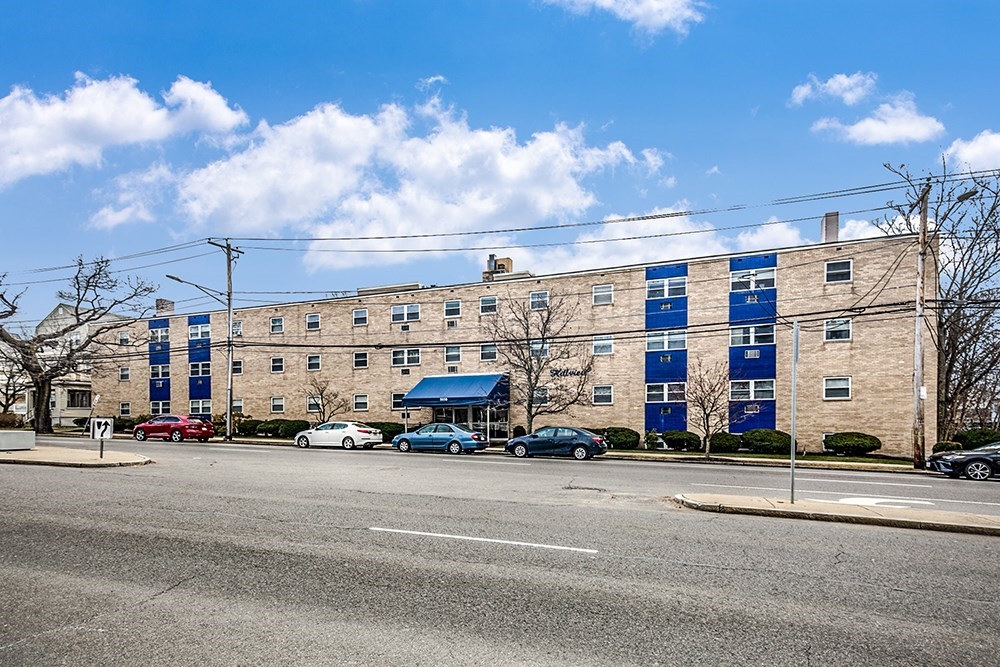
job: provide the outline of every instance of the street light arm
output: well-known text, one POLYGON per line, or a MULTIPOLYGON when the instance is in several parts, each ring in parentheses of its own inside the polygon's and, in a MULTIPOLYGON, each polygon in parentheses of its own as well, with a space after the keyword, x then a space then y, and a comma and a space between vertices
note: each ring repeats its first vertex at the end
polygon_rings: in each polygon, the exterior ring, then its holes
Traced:
POLYGON ((201 285, 185 280, 173 275, 167 274, 165 277, 174 281, 194 287, 225 306, 227 305, 227 301, 223 297, 227 296, 226 292, 205 287, 201 285))

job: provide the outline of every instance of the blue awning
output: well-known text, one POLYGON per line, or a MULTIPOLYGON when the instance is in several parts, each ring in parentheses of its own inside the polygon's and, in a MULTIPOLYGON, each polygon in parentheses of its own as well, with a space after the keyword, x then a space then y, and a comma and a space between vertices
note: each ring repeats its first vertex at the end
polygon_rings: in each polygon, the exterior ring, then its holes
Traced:
POLYGON ((509 403, 509 382, 507 376, 502 374, 479 374, 449 375, 425 377, 403 397, 402 402, 405 407, 459 406, 482 405, 495 405, 509 403))

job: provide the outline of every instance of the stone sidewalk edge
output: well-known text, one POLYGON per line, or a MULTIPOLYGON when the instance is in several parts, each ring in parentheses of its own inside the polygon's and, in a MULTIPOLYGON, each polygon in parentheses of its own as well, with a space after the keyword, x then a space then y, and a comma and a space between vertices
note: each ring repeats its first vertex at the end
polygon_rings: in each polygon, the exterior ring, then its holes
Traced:
POLYGON ((996 536, 1000 536, 1000 527, 971 524, 938 522, 915 519, 908 519, 820 512, 721 504, 722 503, 707 503, 687 498, 681 493, 669 499, 681 506, 701 511, 773 517, 873 525, 996 536))

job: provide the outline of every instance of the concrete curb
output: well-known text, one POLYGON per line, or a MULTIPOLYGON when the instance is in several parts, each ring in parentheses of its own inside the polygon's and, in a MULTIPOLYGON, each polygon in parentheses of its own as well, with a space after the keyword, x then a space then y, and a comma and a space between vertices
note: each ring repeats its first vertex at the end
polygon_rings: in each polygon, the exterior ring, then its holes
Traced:
POLYGON ((59 467, 90 468, 131 467, 145 465, 155 463, 155 460, 141 455, 135 455, 139 460, 111 462, 60 461, 52 460, 22 460, 0 459, 0 464, 19 465, 42 465, 59 467))
POLYGON ((893 517, 854 513, 818 511, 814 509, 789 509, 774 507, 706 502, 689 498, 681 493, 669 499, 680 506, 696 510, 722 513, 811 520, 885 526, 915 529, 995 536, 1000 536, 1000 526, 991 526, 980 523, 935 521, 920 517, 920 510, 913 510, 914 516, 910 518, 899 516, 893 517))

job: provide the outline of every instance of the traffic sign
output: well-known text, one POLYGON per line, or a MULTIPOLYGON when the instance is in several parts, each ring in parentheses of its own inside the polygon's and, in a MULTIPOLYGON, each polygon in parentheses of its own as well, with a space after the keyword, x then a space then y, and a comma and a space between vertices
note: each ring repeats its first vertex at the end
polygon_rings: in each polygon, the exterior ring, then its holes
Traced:
POLYGON ((109 418, 92 418, 90 423, 91 425, 91 438, 101 440, 112 438, 113 430, 113 419, 109 418))

